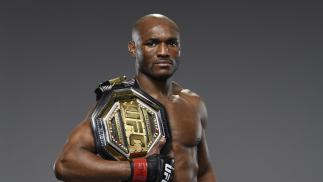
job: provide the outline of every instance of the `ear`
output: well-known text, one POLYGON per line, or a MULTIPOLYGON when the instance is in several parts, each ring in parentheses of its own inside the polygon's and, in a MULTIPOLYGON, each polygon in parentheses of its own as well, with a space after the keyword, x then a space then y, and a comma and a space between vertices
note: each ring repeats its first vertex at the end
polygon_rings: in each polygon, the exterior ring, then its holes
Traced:
POLYGON ((129 41, 128 44, 128 50, 132 57, 136 57, 136 49, 135 42, 133 41, 129 41))
POLYGON ((178 53, 178 57, 182 56, 181 55, 181 48, 179 47, 178 53))

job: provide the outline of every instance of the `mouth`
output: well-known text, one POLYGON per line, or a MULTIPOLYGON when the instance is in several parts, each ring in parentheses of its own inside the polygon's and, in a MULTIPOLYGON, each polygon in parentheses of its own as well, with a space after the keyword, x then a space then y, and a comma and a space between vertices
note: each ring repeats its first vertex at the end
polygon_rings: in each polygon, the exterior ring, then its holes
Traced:
POLYGON ((160 66, 166 66, 173 65, 173 61, 169 59, 159 59, 155 64, 159 65, 160 66))

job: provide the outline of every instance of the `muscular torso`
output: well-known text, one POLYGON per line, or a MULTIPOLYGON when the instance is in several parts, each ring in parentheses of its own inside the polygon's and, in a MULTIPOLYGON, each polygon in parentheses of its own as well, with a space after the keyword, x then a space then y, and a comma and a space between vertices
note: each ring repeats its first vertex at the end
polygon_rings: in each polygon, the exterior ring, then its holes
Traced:
POLYGON ((198 145, 201 139, 202 135, 202 127, 198 105, 194 97, 188 93, 182 92, 182 91, 166 99, 159 99, 166 108, 170 125, 172 137, 172 146, 170 155, 175 158, 175 181, 188 181, 192 182, 197 181, 198 169, 199 169, 198 162, 198 145))
MULTIPOLYGON (((168 155, 175 159, 175 172, 174 181, 179 182, 183 182, 210 181, 215 182, 215 177, 209 164, 205 134, 206 110, 204 105, 199 96, 178 86, 175 88, 170 96, 158 96, 150 94, 165 106, 169 121, 172 136, 171 141, 171 146, 168 155)), ((115 161, 105 160, 97 156, 95 142, 91 125, 91 120, 88 116, 83 123, 82 121, 71 133, 61 153, 55 163, 55 174, 58 179, 65 181, 105 181, 107 178, 110 181, 123 181, 129 179, 131 172, 128 161, 115 161)), ((161 144, 150 154, 157 153, 161 149, 162 143, 161 144)))

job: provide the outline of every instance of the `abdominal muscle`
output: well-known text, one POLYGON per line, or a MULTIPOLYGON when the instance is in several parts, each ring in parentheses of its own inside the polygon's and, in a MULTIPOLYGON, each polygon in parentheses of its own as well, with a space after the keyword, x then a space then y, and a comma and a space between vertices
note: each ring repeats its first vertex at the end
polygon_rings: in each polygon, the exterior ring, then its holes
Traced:
POLYGON ((173 181, 180 182, 196 182, 197 180, 198 169, 197 150, 196 146, 189 147, 181 145, 181 144, 174 142, 172 145, 172 154, 174 155, 175 161, 175 180, 173 181))

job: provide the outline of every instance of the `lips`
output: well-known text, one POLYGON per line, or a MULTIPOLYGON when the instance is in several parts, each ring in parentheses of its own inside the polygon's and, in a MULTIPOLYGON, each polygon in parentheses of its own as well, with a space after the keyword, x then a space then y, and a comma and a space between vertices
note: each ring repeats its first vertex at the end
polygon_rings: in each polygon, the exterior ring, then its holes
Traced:
POLYGON ((158 60, 155 64, 162 65, 173 65, 173 61, 168 59, 162 59, 158 60))

